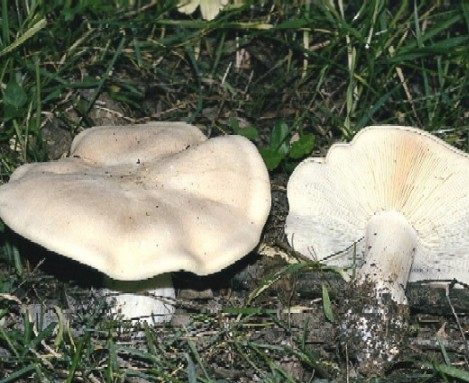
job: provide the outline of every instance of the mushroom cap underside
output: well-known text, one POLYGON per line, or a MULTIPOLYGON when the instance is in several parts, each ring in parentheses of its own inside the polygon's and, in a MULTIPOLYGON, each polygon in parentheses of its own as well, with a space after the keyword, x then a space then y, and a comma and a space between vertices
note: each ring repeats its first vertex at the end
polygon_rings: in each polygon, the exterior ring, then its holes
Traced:
POLYGON ((419 245, 415 256, 409 281, 443 279, 457 279, 463 282, 469 282, 469 235, 469 159, 467 155, 427 132, 415 128, 396 126, 373 126, 361 130, 349 144, 334 144, 325 158, 308 158, 295 169, 288 183, 287 191, 290 208, 285 229, 289 243, 297 251, 308 257, 343 267, 361 264, 364 252, 364 237, 367 225, 373 215, 385 211, 396 211, 403 214, 418 234, 419 245))
POLYGON ((207 140, 197 128, 185 124, 155 123, 130 127, 93 128, 79 135, 72 145, 71 156, 58 161, 23 165, 13 174, 9 183, 0 187, 0 216, 8 226, 25 237, 51 250, 93 267, 116 279, 127 280, 145 279, 161 273, 184 270, 203 275, 218 271, 236 261, 253 249, 258 242, 270 208, 270 185, 267 170, 255 146, 241 136, 223 136, 207 140), (168 135, 172 138, 163 142, 159 139, 168 135), (167 132, 174 129, 175 136, 167 132), (163 148, 159 153, 155 146, 163 148))

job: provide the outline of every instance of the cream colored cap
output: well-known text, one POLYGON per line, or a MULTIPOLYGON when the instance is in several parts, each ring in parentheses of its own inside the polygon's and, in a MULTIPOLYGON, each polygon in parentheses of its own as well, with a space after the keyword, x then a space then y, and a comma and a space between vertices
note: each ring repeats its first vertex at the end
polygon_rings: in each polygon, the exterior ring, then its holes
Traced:
POLYGON ((203 275, 221 270, 244 256, 256 246, 269 213, 271 200, 269 177, 264 163, 255 146, 242 136, 223 136, 207 140, 198 128, 184 123, 159 122, 142 125, 91 128, 80 133, 73 142, 70 157, 54 162, 28 164, 20 167, 13 174, 9 183, 0 187, 0 216, 8 226, 23 236, 53 251, 95 268, 115 279, 137 280, 168 272, 184 270, 203 275))

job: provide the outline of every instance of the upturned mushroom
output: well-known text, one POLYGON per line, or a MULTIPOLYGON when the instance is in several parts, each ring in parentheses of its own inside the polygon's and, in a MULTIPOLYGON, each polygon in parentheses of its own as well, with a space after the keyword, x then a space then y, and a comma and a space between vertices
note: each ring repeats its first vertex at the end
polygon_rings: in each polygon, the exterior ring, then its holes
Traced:
MULTIPOLYGON (((208 139, 197 127, 182 123, 153 123, 130 126, 105 126, 86 129, 74 139, 69 157, 57 161, 23 165, 12 174, 10 182, 0 187, 0 218, 14 231, 52 251, 94 268, 115 280, 124 281, 144 280, 162 274, 183 270, 202 275, 216 272, 230 265, 251 251, 257 244, 270 209, 270 185, 267 170, 255 146, 248 140, 239 136, 224 136, 208 139)), ((143 311, 149 315, 156 313, 170 314, 174 308, 154 299, 153 294, 174 297, 174 291, 166 275, 166 284, 153 291, 148 298, 154 302, 150 307, 146 301, 143 311)), ((127 296, 124 302, 118 303, 126 314, 127 296)), ((142 316, 130 301, 131 312, 142 316)))
POLYGON ((427 280, 457 280, 469 284, 469 235, 469 156, 427 132, 414 128, 398 126, 373 126, 361 130, 350 143, 333 145, 325 158, 308 158, 295 169, 289 181, 287 191, 290 208, 286 223, 285 231, 290 245, 301 254, 326 264, 347 267, 355 272, 359 294, 368 294, 371 300, 362 307, 350 307, 345 314, 347 325, 353 324, 360 340, 349 336, 356 345, 356 359, 366 369, 379 370, 398 353, 399 335, 405 326, 405 316, 398 315, 406 303, 405 289, 408 282, 427 280), (396 329, 396 339, 384 339, 378 331, 396 329))

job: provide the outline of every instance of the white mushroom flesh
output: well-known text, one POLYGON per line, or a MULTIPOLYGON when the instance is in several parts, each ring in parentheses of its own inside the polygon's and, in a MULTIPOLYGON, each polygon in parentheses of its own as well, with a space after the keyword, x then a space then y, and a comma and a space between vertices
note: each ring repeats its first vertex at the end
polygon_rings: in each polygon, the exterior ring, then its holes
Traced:
POLYGON ((419 245, 417 233, 401 213, 390 211, 376 214, 370 220, 366 229, 365 242, 366 249, 365 250, 364 262, 357 272, 358 281, 362 282, 369 281, 373 281, 376 291, 378 301, 383 294, 390 294, 391 298, 397 303, 406 305, 407 301, 405 294, 405 290, 416 250, 419 245))

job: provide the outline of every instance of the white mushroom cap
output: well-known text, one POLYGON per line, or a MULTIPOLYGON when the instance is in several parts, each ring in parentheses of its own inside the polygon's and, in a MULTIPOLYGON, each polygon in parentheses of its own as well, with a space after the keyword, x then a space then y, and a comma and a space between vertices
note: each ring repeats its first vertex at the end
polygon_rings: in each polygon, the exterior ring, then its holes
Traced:
POLYGON ((181 123, 151 123, 143 125, 120 127, 97 127, 86 130, 77 136, 72 145, 71 156, 55 162, 28 164, 16 170, 9 183, 0 187, 0 216, 8 226, 25 237, 51 250, 93 267, 115 279, 126 280, 138 280, 173 271, 184 270, 203 275, 221 270, 242 257, 256 246, 270 209, 270 187, 268 174, 262 159, 254 145, 248 140, 239 136, 223 136, 208 140, 196 127, 181 123))
MULTIPOLYGON (((354 261, 354 243, 357 243, 357 266, 361 265, 365 251, 362 239, 373 216, 387 212, 403 216, 410 226, 405 244, 410 253, 415 250, 409 281, 455 279, 469 284, 469 156, 428 133, 415 128, 395 126, 373 126, 361 130, 350 143, 333 145, 325 158, 308 158, 297 167, 289 180, 288 193, 290 208, 285 229, 289 243, 297 251, 313 259, 340 266, 352 266, 354 261), (412 229, 417 235, 416 242, 412 238, 412 229)), ((396 242, 402 241, 398 235, 396 242)))

